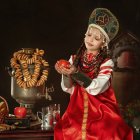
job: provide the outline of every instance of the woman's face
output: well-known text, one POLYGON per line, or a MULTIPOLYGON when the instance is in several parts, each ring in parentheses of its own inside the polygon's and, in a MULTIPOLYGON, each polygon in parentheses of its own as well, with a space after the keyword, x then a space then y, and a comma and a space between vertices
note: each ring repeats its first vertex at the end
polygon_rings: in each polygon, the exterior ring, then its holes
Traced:
POLYGON ((92 52, 96 51, 96 52, 100 50, 100 48, 103 46, 104 42, 103 44, 104 38, 104 37, 101 33, 99 29, 93 27, 89 27, 91 28, 88 28, 87 33, 85 35, 85 41, 84 39, 85 45, 86 47, 88 52, 92 52))

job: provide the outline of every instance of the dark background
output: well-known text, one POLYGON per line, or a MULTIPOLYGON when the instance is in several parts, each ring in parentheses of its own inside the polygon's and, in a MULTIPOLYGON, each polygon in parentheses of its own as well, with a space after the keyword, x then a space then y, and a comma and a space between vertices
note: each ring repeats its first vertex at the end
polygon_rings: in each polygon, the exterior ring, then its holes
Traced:
MULTIPOLYGON (((99 7, 104 7, 109 9, 115 14, 118 19, 120 23, 120 32, 124 30, 129 30, 139 38, 140 38, 140 0, 77 0, 1 0, 0 3, 0 45, 1 49, 0 54, 0 95, 4 97, 8 102, 11 113, 13 108, 19 104, 11 97, 11 85, 10 77, 5 69, 5 67, 10 65, 10 60, 14 52, 19 50, 22 48, 37 48, 45 50, 45 57, 48 61, 50 65, 50 73, 49 78, 47 82, 47 87, 51 87, 53 85, 54 89, 54 93, 51 93, 53 100, 52 102, 61 103, 62 111, 63 113, 65 109, 69 100, 69 95, 62 92, 60 85, 60 76, 55 72, 54 67, 55 62, 60 58, 69 59, 70 54, 74 54, 81 44, 82 44, 85 32, 86 32, 88 20, 90 14, 94 8, 99 7)), ((51 102, 47 101, 48 105, 51 102)))

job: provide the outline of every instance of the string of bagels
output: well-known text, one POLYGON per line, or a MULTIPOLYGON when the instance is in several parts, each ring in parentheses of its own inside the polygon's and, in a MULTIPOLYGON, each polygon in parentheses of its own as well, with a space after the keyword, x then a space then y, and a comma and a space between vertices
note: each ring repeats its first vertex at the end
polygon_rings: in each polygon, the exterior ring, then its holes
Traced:
POLYGON ((12 59, 11 57, 10 64, 11 66, 14 70, 15 71, 14 76, 16 79, 17 85, 21 88, 27 88, 36 87, 40 86, 44 84, 48 77, 48 71, 49 63, 45 60, 43 59, 44 51, 45 50, 40 50, 37 48, 35 49, 23 49, 18 51, 14 53, 12 59), (31 66, 33 70, 32 72, 31 70, 31 66))

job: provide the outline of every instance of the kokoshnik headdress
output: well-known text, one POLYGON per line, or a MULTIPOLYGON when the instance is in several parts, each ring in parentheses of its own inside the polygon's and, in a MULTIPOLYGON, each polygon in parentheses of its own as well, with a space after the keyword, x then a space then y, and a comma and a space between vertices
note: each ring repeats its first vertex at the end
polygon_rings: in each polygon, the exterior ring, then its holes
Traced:
MULTIPOLYGON (((108 50, 108 43, 117 35, 119 28, 119 24, 117 19, 116 18, 108 9, 104 8, 96 8, 91 14, 89 20, 89 24, 88 28, 91 27, 95 27, 99 29, 103 34, 105 36, 106 40, 105 44, 108 50)), ((91 84, 92 80, 91 78, 90 78, 86 75, 79 71, 71 75, 71 76, 73 79, 75 81, 80 85, 86 88, 87 87, 91 84)), ((77 67, 78 67, 78 65, 81 55, 83 51, 83 46, 85 50, 85 46, 82 45, 77 52, 77 54, 73 64, 77 67)), ((103 56, 102 59, 98 59, 92 68, 94 69, 95 77, 97 76, 100 64, 103 62, 104 58, 103 56)), ((85 68, 84 67, 82 71, 90 72, 91 71, 90 66, 86 65, 88 66, 88 70, 85 68)), ((82 69, 82 66, 81 67, 82 69)))
POLYGON ((89 27, 95 27, 99 29, 104 35, 106 38, 108 44, 117 34, 119 29, 119 23, 117 19, 108 9, 104 8, 96 8, 91 14, 89 18, 89 27))
MULTIPOLYGON (((88 26, 89 24, 88 28, 91 27, 95 27, 97 28, 102 32, 106 39, 106 44, 105 44, 108 50, 108 43, 117 35, 119 28, 119 23, 117 19, 108 9, 104 8, 97 8, 95 9, 94 9, 89 18, 88 26)), ((79 61, 80 55, 83 50, 84 45, 82 44, 80 48, 78 49, 77 53, 76 57, 77 56, 74 62, 74 65, 77 67, 79 61)))

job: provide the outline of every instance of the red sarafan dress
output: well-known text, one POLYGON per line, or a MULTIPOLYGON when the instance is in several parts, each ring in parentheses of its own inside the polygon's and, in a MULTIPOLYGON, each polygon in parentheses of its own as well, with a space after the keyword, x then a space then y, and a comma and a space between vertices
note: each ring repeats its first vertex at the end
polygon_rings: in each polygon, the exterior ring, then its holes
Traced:
MULTIPOLYGON (((63 91, 70 93, 71 95, 69 104, 65 112, 60 120, 56 125, 54 131, 54 140, 133 140, 133 135, 132 130, 125 122, 122 118, 119 111, 114 92, 111 85, 111 78, 113 63, 111 59, 107 59, 101 64, 100 69, 98 75, 95 79, 94 76, 94 70, 90 70, 90 72, 83 71, 93 79, 91 84, 86 88, 83 87, 79 85, 78 84, 74 85, 70 88, 65 87, 64 82, 63 75, 62 78, 62 83, 61 83, 63 91)), ((81 64, 80 68, 82 72, 84 66, 88 68, 81 59, 81 64)), ((90 66, 88 67, 93 67, 94 65, 90 66)), ((69 59, 72 64, 71 60, 73 59, 69 59)))

